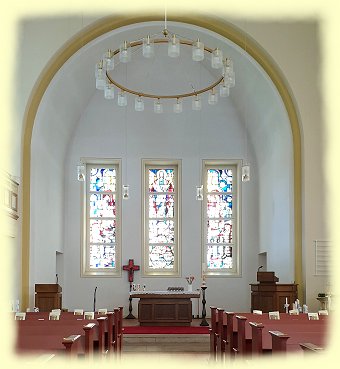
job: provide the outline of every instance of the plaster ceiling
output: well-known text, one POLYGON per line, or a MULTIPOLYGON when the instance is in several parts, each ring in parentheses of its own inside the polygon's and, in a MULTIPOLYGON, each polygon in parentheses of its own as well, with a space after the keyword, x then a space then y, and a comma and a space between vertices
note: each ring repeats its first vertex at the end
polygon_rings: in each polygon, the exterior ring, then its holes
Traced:
MULTIPOLYGON (((163 22, 148 22, 130 25, 112 31, 99 37, 86 45, 75 53, 60 69, 53 79, 45 94, 38 112, 37 121, 54 121, 62 132, 59 147, 66 152, 69 141, 86 107, 94 101, 94 97, 104 92, 95 89, 94 67, 108 48, 115 50, 125 40, 138 40, 146 35, 160 33, 164 27, 163 22), (55 113, 51 120, 50 108, 55 113), (44 104, 49 106, 48 110, 44 109, 44 104)), ((230 95, 227 99, 233 104, 245 126, 251 142, 251 138, 271 129, 263 118, 271 114, 275 120, 283 122, 288 126, 287 115, 277 91, 272 82, 259 65, 242 49, 227 39, 211 31, 195 26, 181 23, 169 22, 167 29, 183 37, 194 40, 198 38, 211 48, 219 47, 225 55, 233 60, 236 79, 236 86, 231 89, 230 95), (251 124, 256 116, 256 125, 251 124)), ((113 72, 113 76, 120 82, 124 82, 129 88, 161 94, 170 94, 182 91, 188 92, 215 80, 220 75, 211 69, 208 60, 196 63, 192 62, 190 55, 191 51, 190 47, 182 47, 180 59, 169 58, 162 49, 156 48, 156 58, 152 60, 146 59, 136 53, 129 64, 120 64, 113 72)), ((223 104, 223 98, 219 98, 219 104, 223 104)), ((117 108, 116 98, 112 103, 117 108)), ((134 103, 131 96, 130 104, 134 103)), ((175 114, 171 110, 168 114, 175 114)))

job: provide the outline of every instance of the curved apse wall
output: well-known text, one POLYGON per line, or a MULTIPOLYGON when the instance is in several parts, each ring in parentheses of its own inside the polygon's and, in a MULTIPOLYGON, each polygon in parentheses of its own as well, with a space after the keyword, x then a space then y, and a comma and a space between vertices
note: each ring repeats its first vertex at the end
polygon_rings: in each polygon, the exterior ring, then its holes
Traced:
MULTIPOLYGON (((32 172, 31 251, 33 267, 44 262, 45 268, 34 268, 37 274, 31 274, 31 283, 38 283, 43 279, 54 280, 55 251, 64 251, 64 278, 72 281, 73 286, 65 290, 65 300, 69 308, 76 307, 71 291, 77 288, 85 296, 97 282, 79 278, 79 236, 80 219, 79 210, 79 183, 74 182, 75 167, 80 156, 119 157, 128 158, 129 182, 136 182, 136 189, 131 191, 135 199, 128 202, 123 219, 127 220, 126 227, 140 230, 139 220, 130 220, 140 213, 140 192, 137 188, 140 181, 140 157, 181 157, 183 161, 183 172, 187 173, 188 187, 182 186, 189 202, 186 207, 188 215, 197 213, 197 203, 190 200, 190 188, 195 188, 196 180, 190 182, 190 178, 198 178, 197 157, 206 158, 223 157, 244 158, 247 150, 252 166, 252 182, 242 188, 242 261, 242 278, 216 282, 225 294, 238 290, 243 292, 235 309, 243 309, 249 306, 248 283, 253 282, 257 264, 257 252, 266 250, 269 255, 276 253, 277 241, 282 242, 279 249, 287 258, 287 265, 292 265, 293 256, 291 248, 292 230, 292 177, 293 167, 291 134, 283 105, 270 80, 262 75, 260 70, 255 75, 256 66, 250 64, 244 75, 253 74, 254 88, 262 93, 252 94, 251 86, 242 84, 242 78, 237 82, 239 90, 231 101, 212 112, 207 110, 202 112, 201 132, 197 130, 196 119, 188 112, 174 122, 172 113, 164 116, 164 125, 160 127, 153 114, 145 114, 142 119, 131 110, 126 120, 117 107, 111 106, 95 91, 90 81, 92 94, 86 93, 86 105, 73 92, 80 83, 77 79, 77 72, 72 73, 72 62, 76 60, 77 55, 62 68, 51 84, 40 106, 33 132, 32 147, 32 172), (50 202, 48 208, 55 208, 54 217, 51 222, 40 213, 35 201, 40 196, 50 202), (247 101, 247 111, 252 119, 245 124, 242 114, 242 103, 238 97, 247 90, 250 97, 247 101), (124 152, 125 129, 120 122, 126 122, 128 131, 127 142, 128 151, 124 152), (54 235, 53 242, 46 246, 47 230, 54 235), (168 138, 159 145, 157 140, 152 140, 152 136, 168 138), (52 180, 52 174, 59 178, 65 175, 65 182, 52 180), (199 151, 198 144, 204 136, 204 150, 199 151), (278 233, 288 235, 290 239, 274 236, 278 233), (65 91, 70 91, 72 99, 65 97, 65 91), (176 128, 169 133, 169 126, 176 128)), ((133 252, 138 259, 140 243, 137 232, 133 237, 126 236, 124 242, 123 261, 133 252)), ((183 241, 199 244, 199 236, 192 241, 189 235, 195 221, 191 220, 181 226, 189 232, 183 235, 183 241)), ((104 289, 118 291, 120 282, 100 280, 104 289)), ((283 268, 280 279, 290 279, 293 273, 292 269, 283 268)), ((279 258, 268 259, 268 264, 277 270, 281 256, 277 254, 279 258)), ((183 257, 183 276, 193 260, 183 257)), ((200 269, 200 257, 196 257, 195 262, 200 269)), ((82 58, 89 60, 92 73, 93 67, 90 58, 82 58)), ((153 285, 158 286, 155 281, 146 281, 153 285)), ((219 299, 213 293, 211 299, 219 299)), ((118 299, 125 300, 123 293, 118 299)), ((195 270, 195 274, 199 275, 199 270, 195 270)), ((87 304, 85 297, 83 304, 87 304)))

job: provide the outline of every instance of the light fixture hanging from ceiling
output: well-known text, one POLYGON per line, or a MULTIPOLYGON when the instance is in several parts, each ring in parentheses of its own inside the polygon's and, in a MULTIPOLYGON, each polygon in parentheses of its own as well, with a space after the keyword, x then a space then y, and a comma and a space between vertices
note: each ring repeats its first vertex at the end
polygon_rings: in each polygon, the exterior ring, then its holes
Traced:
POLYGON ((84 164, 82 163, 78 165, 77 166, 77 177, 78 181, 85 181, 86 173, 86 169, 84 164))
MULTIPOLYGON (((245 161, 242 166, 241 171, 241 178, 242 182, 249 182, 250 180, 250 166, 247 160, 248 158, 248 130, 247 126, 248 116, 248 103, 247 105, 248 92, 246 92, 245 98, 245 102, 246 106, 245 107, 245 129, 244 127, 245 135, 245 161)), ((245 35, 245 43, 244 50, 246 54, 247 52, 247 43, 246 32, 245 35)))
POLYGON ((183 99, 192 98, 192 110, 201 110, 202 105, 201 98, 202 94, 209 92, 208 101, 209 105, 215 105, 218 101, 218 94, 215 88, 219 86, 219 93, 220 97, 225 97, 229 96, 230 88, 235 86, 235 75, 233 67, 233 61, 229 58, 224 58, 222 50, 219 48, 212 49, 208 47, 198 38, 196 40, 180 37, 167 29, 166 16, 165 19, 165 27, 162 32, 154 35, 148 35, 136 41, 125 41, 115 50, 110 49, 105 52, 102 59, 96 64, 95 68, 96 88, 100 90, 104 90, 104 97, 109 100, 114 99, 114 90, 118 89, 117 105, 122 106, 127 106, 127 94, 135 95, 135 111, 144 111, 144 103, 143 99, 154 99, 154 113, 163 113, 163 100, 174 100, 173 112, 178 113, 183 112, 183 99), (181 47, 192 47, 191 56, 194 63, 204 61, 206 54, 210 54, 211 60, 210 67, 213 69, 220 69, 220 75, 210 84, 202 88, 195 90, 191 84, 192 91, 175 94, 159 94, 133 90, 116 81, 112 74, 115 67, 115 57, 119 57, 117 63, 129 63, 133 57, 133 53, 142 50, 142 54, 145 58, 150 59, 155 57, 155 45, 167 45, 168 49, 168 56, 172 58, 179 58, 181 47))

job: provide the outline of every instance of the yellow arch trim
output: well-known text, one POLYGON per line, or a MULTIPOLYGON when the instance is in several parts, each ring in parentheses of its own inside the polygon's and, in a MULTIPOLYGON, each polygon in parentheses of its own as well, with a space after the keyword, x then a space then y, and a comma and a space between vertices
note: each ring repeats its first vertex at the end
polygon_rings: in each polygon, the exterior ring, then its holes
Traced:
MULTIPOLYGON (((161 21, 163 16, 159 14, 135 16, 128 15, 108 17, 102 19, 85 28, 68 41, 54 56, 43 70, 32 91, 25 112, 23 125, 24 129, 22 145, 22 182, 23 200, 22 223, 22 290, 21 297, 23 310, 27 308, 29 303, 29 285, 30 221, 30 178, 31 160, 30 156, 32 132, 37 111, 43 95, 55 74, 70 57, 82 47, 99 36, 118 28, 136 23, 152 21, 161 21)), ((269 55, 247 35, 247 51, 262 67, 271 79, 280 94, 286 109, 291 126, 293 140, 294 178, 294 236, 295 258, 295 281, 298 285, 299 298, 302 299, 304 290, 304 284, 302 276, 302 215, 301 182, 301 140, 298 116, 291 94, 282 74, 269 55)), ((205 15, 189 16, 185 15, 177 16, 168 15, 168 20, 185 23, 208 29, 228 39, 244 49, 245 33, 228 23, 219 19, 205 15)))

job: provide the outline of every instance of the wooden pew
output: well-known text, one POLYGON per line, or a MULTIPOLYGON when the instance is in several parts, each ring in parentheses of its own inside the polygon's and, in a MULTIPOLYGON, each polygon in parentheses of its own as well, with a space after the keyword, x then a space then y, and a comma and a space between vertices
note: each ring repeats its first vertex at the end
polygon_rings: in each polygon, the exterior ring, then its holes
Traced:
POLYGON ((235 313, 233 312, 225 312, 226 316, 227 332, 227 352, 232 356, 234 356, 235 351, 233 350, 238 347, 237 346, 237 334, 235 333, 234 326, 234 319, 235 313))
POLYGON ((283 332, 291 338, 287 342, 286 351, 293 351, 299 353, 301 349, 300 343, 306 342, 310 342, 317 346, 322 347, 325 343, 325 341, 328 325, 327 319, 315 321, 309 321, 306 315, 294 316, 290 316, 286 314, 282 314, 280 320, 269 320, 268 317, 256 317, 256 320, 260 321, 264 325, 263 334, 263 347, 269 350, 272 349, 270 341, 273 339, 269 332, 270 331, 278 331, 283 332))
MULTIPOLYGON (((323 347, 327 328, 327 317, 320 316, 321 320, 313 321, 308 320, 306 314, 296 316, 285 314, 280 314, 280 320, 270 320, 268 314, 259 315, 255 315, 251 313, 246 313, 236 317, 234 313, 226 312, 222 309, 217 308, 215 315, 216 320, 215 324, 216 328, 216 347, 212 336, 210 342, 212 354, 214 358, 214 346, 216 349, 216 359, 225 359, 227 353, 231 358, 235 352, 241 355, 253 353, 254 355, 291 352, 302 352, 300 344, 307 341, 312 342, 317 347, 323 347), (245 324, 248 318, 252 320, 256 319, 257 323, 245 324)), ((212 312, 212 324, 214 321, 214 317, 212 312)))
POLYGON ((304 353, 323 353, 324 351, 324 349, 323 348, 318 346, 311 343, 300 343, 300 346, 304 353))
POLYGON ((247 318, 244 316, 236 315, 237 325, 237 347, 233 347, 233 351, 238 354, 244 355, 249 354, 251 353, 251 349, 252 341, 250 337, 246 335, 246 324, 247 318))
MULTIPOLYGON (((234 312, 229 312, 223 311, 223 317, 221 320, 224 327, 219 327, 219 331, 222 332, 221 343, 216 345, 217 354, 217 358, 222 358, 223 360, 227 359, 232 359, 237 351, 237 331, 234 326, 235 314, 234 312)), ((217 333, 217 335, 217 341, 219 338, 217 333)), ((218 326, 218 321, 217 324, 218 326)))
POLYGON ((120 328, 120 313, 119 308, 115 308, 114 311, 114 327, 113 344, 114 352, 117 353, 120 349, 120 332, 119 334, 120 328))
POLYGON ((264 353, 271 353, 271 350, 267 350, 263 348, 262 331, 264 329, 264 325, 262 323, 250 322, 249 323, 250 327, 251 325, 252 333, 252 355, 255 356, 259 356, 263 354, 264 353))
POLYGON ((121 353, 122 349, 123 337, 123 308, 121 305, 119 308, 119 312, 118 329, 118 343, 119 341, 118 349, 118 353, 121 353))
POLYGON ((88 323, 88 324, 83 327, 83 328, 85 335, 85 355, 86 357, 91 359, 93 358, 94 348, 94 333, 96 324, 94 323, 88 323))
POLYGON ((109 331, 108 330, 107 323, 107 319, 109 319, 105 316, 106 317, 101 317, 97 318, 98 324, 98 350, 99 354, 103 355, 108 353, 108 346, 106 345, 105 338, 105 332, 109 331))
POLYGON ((287 340, 291 337, 286 334, 281 332, 282 331, 269 331, 269 332, 272 337, 272 353, 286 353, 287 349, 287 340))
POLYGON ((114 318, 114 312, 108 312, 105 314, 107 318, 107 330, 106 334, 107 344, 107 349, 109 354, 112 354, 114 349, 114 323, 115 325, 114 318))
MULTIPOLYGON (((30 318, 24 321, 17 321, 18 333, 17 346, 18 352, 39 351, 46 351, 61 355, 66 346, 62 343, 64 337, 81 335, 74 343, 71 339, 65 343, 70 347, 75 347, 79 345, 78 340, 82 343, 80 351, 86 356, 93 357, 93 352, 104 354, 113 351, 112 345, 115 328, 114 325, 113 313, 110 313, 105 316, 101 316, 96 320, 88 320, 89 323, 84 326, 85 320, 69 313, 63 313, 59 320, 48 320, 48 313, 43 314, 39 313, 36 315, 31 315, 30 318)), ((67 351, 73 352, 71 348, 67 351)))
POLYGON ((289 336, 279 331, 268 331, 272 338, 271 348, 263 346, 263 340, 262 335, 264 327, 263 323, 249 322, 252 330, 252 352, 253 356, 258 356, 265 353, 283 353, 287 351, 287 341, 289 336))
POLYGON ((211 316, 211 328, 209 329, 210 339, 210 350, 211 358, 214 360, 216 360, 217 356, 217 326, 216 307, 210 306, 211 316))
POLYGON ((76 357, 79 351, 82 344, 82 336, 80 335, 70 335, 70 336, 63 338, 62 343, 65 347, 65 350, 66 356, 71 357, 76 357))
POLYGON ((216 310, 217 317, 216 315, 217 323, 216 346, 217 358, 219 359, 224 357, 224 353, 226 348, 226 342, 227 338, 226 336, 227 332, 227 328, 225 323, 224 320, 224 309, 218 308, 216 310))
POLYGON ((114 312, 107 312, 106 316, 101 316, 97 318, 98 325, 94 323, 89 323, 83 327, 85 334, 85 356, 89 358, 93 358, 94 347, 98 341, 97 352, 100 356, 113 353, 114 345, 115 341, 114 340, 114 312))

